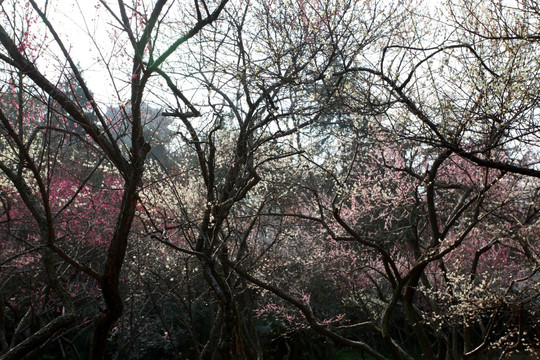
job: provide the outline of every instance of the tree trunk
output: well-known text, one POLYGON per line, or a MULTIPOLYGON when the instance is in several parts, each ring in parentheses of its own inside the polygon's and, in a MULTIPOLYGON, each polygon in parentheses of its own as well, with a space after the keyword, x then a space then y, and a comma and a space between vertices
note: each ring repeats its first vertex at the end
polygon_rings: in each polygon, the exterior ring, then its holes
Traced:
POLYGON ((218 351, 224 360, 257 360, 253 350, 247 344, 243 329, 243 321, 242 316, 238 309, 238 305, 237 300, 232 292, 226 277, 218 273, 215 268, 210 262, 206 261, 204 276, 207 283, 216 295, 220 309, 223 315, 223 319, 218 340, 218 351))

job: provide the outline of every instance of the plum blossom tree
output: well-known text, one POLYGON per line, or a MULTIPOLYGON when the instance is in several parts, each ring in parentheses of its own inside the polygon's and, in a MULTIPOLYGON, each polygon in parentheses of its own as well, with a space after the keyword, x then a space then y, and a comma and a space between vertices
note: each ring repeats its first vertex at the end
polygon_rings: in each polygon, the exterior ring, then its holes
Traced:
POLYGON ((518 350, 535 354, 538 341, 539 217, 536 20, 538 7, 532 2, 449 2, 447 10, 433 18, 411 2, 364 1, 236 0, 177 2, 165 1, 96 1, 95 26, 84 13, 80 25, 89 35, 82 46, 93 48, 94 66, 80 66, 74 50, 80 45, 62 31, 58 2, 4 1, 1 5, 0 194, 1 208, 0 359, 32 358, 47 351, 80 358, 141 358, 256 359, 279 356, 267 350, 271 341, 284 345, 286 357, 297 356, 294 339, 315 334, 328 340, 322 352, 313 351, 311 357, 331 357, 333 350, 345 346, 376 359, 460 359, 495 353, 502 358, 518 350), (109 76, 110 94, 94 93, 86 81, 96 66, 109 76), (78 346, 89 333, 93 340, 78 346))
MULTIPOLYGON (((335 164, 335 153, 343 154, 343 146, 329 149, 330 162, 321 165, 321 156, 308 158, 315 168, 332 175, 326 182, 335 184, 330 193, 324 193, 315 183, 310 189, 303 178, 296 194, 311 193, 313 198, 304 210, 289 211, 287 215, 272 211, 268 216, 289 216, 319 224, 333 240, 359 243, 361 250, 375 257, 377 265, 369 263, 369 257, 353 262, 364 264, 365 275, 358 277, 378 290, 371 297, 363 286, 362 293, 378 306, 371 321, 394 358, 410 358, 419 348, 426 358, 470 357, 492 345, 503 354, 522 345, 531 352, 537 337, 524 338, 523 308, 536 305, 538 266, 537 245, 531 237, 520 238, 516 233, 535 233, 537 224, 537 139, 536 98, 528 89, 536 89, 536 76, 519 74, 518 68, 533 69, 536 65, 525 65, 533 43, 516 48, 514 44, 505 45, 503 56, 492 55, 500 50, 499 43, 479 43, 463 38, 454 39, 443 33, 427 40, 416 32, 422 24, 416 23, 413 31, 391 40, 383 49, 376 65, 359 57, 331 74, 347 84, 339 92, 352 113, 359 113, 362 117, 349 119, 355 124, 369 120, 368 134, 376 139, 365 152, 373 152, 374 144, 399 142, 399 148, 383 148, 374 156, 376 168, 368 168, 369 159, 355 149, 345 163, 335 164), (408 348, 398 341, 400 334, 392 333, 398 313, 415 334, 416 345, 408 348), (451 299, 452 307, 463 319, 448 321, 450 314, 442 315, 448 303, 438 303, 437 297, 451 299), (357 205, 361 196, 350 195, 350 183, 358 173, 363 179, 357 189, 365 198, 357 205), (479 263, 484 263, 484 270, 507 264, 490 274, 479 274, 479 263), (475 335, 480 345, 474 346, 471 330, 475 325, 482 329, 475 335), (470 322, 477 316, 490 318, 489 324, 470 322), (501 214, 509 209, 513 216, 501 214)), ((244 277, 299 308, 313 328, 326 336, 381 357, 363 342, 349 341, 317 322, 313 312, 305 303, 284 292, 294 281, 282 279, 280 288, 263 281, 236 266, 235 270, 244 277)), ((297 266, 299 260, 306 259, 306 250, 301 250, 297 261, 289 260, 297 266)), ((313 253, 325 249, 314 245, 313 253)), ((278 270, 272 268, 272 280, 278 270)), ((513 40, 526 40, 524 35, 513 40)))
MULTIPOLYGON (((183 43, 196 34, 205 26, 217 19, 227 1, 218 2, 212 10, 205 4, 195 3, 193 21, 184 26, 184 31, 171 42, 165 45, 158 41, 159 25, 167 14, 165 1, 158 1, 154 4, 134 4, 130 7, 120 0, 115 11, 105 2, 100 2, 130 45, 122 50, 130 53, 131 70, 116 69, 109 63, 105 63, 114 82, 117 75, 128 81, 130 91, 128 96, 129 112, 125 107, 119 121, 127 122, 130 126, 120 126, 121 129, 129 129, 129 149, 122 149, 118 140, 117 125, 111 122, 88 88, 64 41, 47 17, 48 3, 41 7, 35 0, 24 3, 17 2, 2 4, 3 8, 12 7, 12 11, 3 11, 4 20, 0 30, 0 41, 3 47, 2 59, 6 74, 19 74, 19 99, 24 98, 24 92, 30 93, 30 83, 42 98, 48 98, 49 112, 53 111, 51 103, 65 111, 67 121, 81 127, 84 140, 93 153, 90 167, 97 168, 104 160, 113 167, 113 177, 121 178, 120 202, 112 205, 116 211, 109 226, 115 230, 104 241, 106 248, 100 269, 94 269, 60 247, 59 240, 63 235, 61 227, 68 225, 59 220, 59 213, 74 214, 66 209, 78 206, 77 198, 82 199, 90 174, 74 187, 55 178, 66 174, 52 171, 56 166, 58 149, 51 137, 62 136, 62 131, 46 122, 30 135, 24 127, 27 117, 24 100, 20 100, 17 116, 11 118, 3 111, 0 116, 3 139, 6 143, 3 148, 12 150, 12 158, 2 164, 2 172, 16 190, 39 228, 40 251, 46 277, 46 288, 52 289, 66 310, 46 324, 38 327, 34 333, 18 344, 15 336, 13 347, 3 348, 2 360, 29 356, 75 320, 75 310, 71 296, 59 276, 54 258, 58 256, 67 264, 91 277, 99 286, 104 304, 102 310, 94 315, 92 344, 90 358, 104 359, 106 341, 110 330, 123 313, 123 304, 120 292, 120 275, 125 258, 129 236, 136 210, 146 156, 150 148, 142 130, 141 106, 146 87, 151 75, 159 71, 161 64, 183 43), (38 37, 40 31, 45 32, 59 52, 67 67, 65 71, 46 75, 41 68, 39 59, 46 56, 38 37), (72 81, 83 91, 84 101, 71 97, 71 89, 61 89, 57 85, 67 73, 67 84, 72 81), (52 198, 51 184, 66 189, 67 198, 52 198), (24 15, 22 24, 19 24, 18 12, 24 15), (39 139, 41 150, 32 147, 39 139)), ((85 230, 81 228, 73 242, 85 241, 85 230)), ((70 221, 71 230, 81 224, 70 221)), ((91 196, 89 202, 97 200, 91 196)))
MULTIPOLYGON (((334 191, 320 187, 320 180, 310 184, 304 180, 297 186, 307 190, 304 203, 287 206, 283 213, 269 213, 265 215, 293 219, 292 223, 310 222, 312 226, 302 225, 301 232, 291 231, 280 234, 281 239, 290 243, 286 252, 276 248, 267 255, 269 260, 259 278, 238 269, 239 273, 275 295, 299 308, 313 328, 336 341, 356 347, 377 357, 385 358, 357 338, 366 333, 384 342, 394 358, 414 358, 417 351, 431 358, 459 358, 472 356, 488 348, 502 353, 520 347, 534 353, 538 335, 533 321, 528 324, 522 320, 534 315, 538 294, 538 250, 534 238, 515 236, 519 233, 534 233, 538 231, 538 199, 535 181, 524 181, 521 177, 477 167, 446 151, 439 153, 421 152, 410 158, 391 142, 382 142, 380 138, 369 147, 370 151, 356 155, 348 171, 334 179, 342 181, 334 191), (330 311, 325 305, 330 301, 321 296, 320 286, 334 295, 330 311), (502 208, 512 208, 512 218, 501 214, 502 208), (415 333, 414 339, 402 340, 407 331, 415 333), (336 311, 335 299, 340 300, 342 312, 336 311), (363 314, 359 320, 350 315, 363 314), (266 282, 260 277, 268 273, 266 282)), ((264 312, 287 316, 279 302, 270 302, 264 312)), ((297 316, 292 325, 298 326, 300 320, 297 316)))
MULTIPOLYGON (((186 95, 166 74, 162 75, 175 98, 164 115, 178 118, 178 132, 196 165, 189 178, 189 186, 198 194, 194 204, 185 203, 182 183, 169 182, 174 199, 167 202, 182 205, 169 210, 169 216, 149 220, 149 228, 154 228, 153 237, 179 251, 197 258, 204 279, 219 305, 208 341, 200 353, 203 358, 217 349, 224 359, 257 358, 261 353, 250 312, 242 311, 250 302, 245 281, 231 270, 231 262, 258 268, 257 243, 250 234, 255 227, 259 214, 273 195, 267 184, 278 181, 287 184, 274 172, 282 166, 279 160, 295 157, 304 152, 298 136, 324 117, 339 88, 340 79, 331 79, 332 72, 349 62, 363 49, 372 46, 392 29, 382 27, 399 14, 389 5, 389 14, 362 12, 370 6, 356 1, 342 2, 284 2, 265 1, 260 2, 233 2, 224 10, 225 20, 214 25, 214 31, 202 33, 197 47, 191 47, 192 54, 184 54, 176 61, 170 61, 167 74, 183 71, 188 74, 191 82, 207 89, 208 97, 185 102, 186 95), (356 36, 362 30, 365 34, 356 36)), ((157 190, 162 191, 162 183, 157 190)))

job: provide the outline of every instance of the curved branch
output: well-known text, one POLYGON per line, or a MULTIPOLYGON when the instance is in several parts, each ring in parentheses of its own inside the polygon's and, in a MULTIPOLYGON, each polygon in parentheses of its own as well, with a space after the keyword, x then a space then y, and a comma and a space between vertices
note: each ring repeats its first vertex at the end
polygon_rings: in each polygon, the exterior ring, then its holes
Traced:
POLYGON ((241 269, 228 259, 223 259, 223 261, 242 277, 256 285, 264 289, 269 291, 298 309, 303 315, 312 329, 318 333, 327 337, 343 345, 362 350, 370 355, 375 359, 380 360, 387 360, 384 356, 362 341, 348 339, 330 330, 326 327, 320 324, 316 319, 310 307, 303 302, 294 298, 289 294, 274 286, 256 278, 241 269))

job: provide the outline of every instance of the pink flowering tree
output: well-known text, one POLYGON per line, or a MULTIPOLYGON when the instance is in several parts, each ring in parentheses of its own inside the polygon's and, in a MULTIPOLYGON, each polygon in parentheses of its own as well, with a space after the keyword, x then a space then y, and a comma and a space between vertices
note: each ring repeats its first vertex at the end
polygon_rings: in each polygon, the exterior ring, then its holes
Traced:
POLYGON ((320 187, 321 181, 328 172, 310 184, 303 179, 297 191, 306 190, 302 202, 286 206, 265 215, 282 221, 283 230, 276 237, 288 246, 271 249, 266 254, 267 261, 258 276, 236 269, 244 276, 273 295, 261 304, 260 316, 278 316, 294 330, 307 325, 338 343, 357 348, 379 358, 385 357, 367 344, 384 343, 394 359, 412 357, 418 351, 432 358, 473 356, 483 351, 507 352, 520 348, 535 354, 537 339, 534 319, 537 304, 538 286, 538 246, 529 234, 538 232, 538 208, 537 183, 533 180, 476 166, 446 151, 439 154, 427 152, 410 153, 378 136, 361 153, 356 153, 342 177, 335 174, 334 181, 342 180, 334 187, 320 187), (413 339, 402 341, 404 333, 414 333, 413 339))
MULTIPOLYGON (((71 55, 69 42, 50 21, 48 12, 50 8, 41 6, 35 1, 3 3, 5 9, 0 30, 0 41, 3 47, 2 64, 7 78, 3 83, 16 90, 11 108, 3 106, 0 115, 3 145, 1 166, 3 183, 15 191, 17 205, 24 203, 21 213, 29 213, 37 233, 32 238, 33 254, 39 254, 43 265, 40 291, 53 292, 55 301, 64 309, 30 330, 30 336, 20 342, 18 331, 9 346, 2 342, 2 359, 19 359, 36 353, 76 321, 76 311, 64 268, 85 273, 99 289, 103 303, 101 311, 93 313, 93 337, 89 358, 102 360, 109 332, 123 313, 123 303, 120 289, 121 275, 140 192, 146 157, 150 149, 149 141, 144 137, 141 106, 146 87, 151 76, 160 72, 160 66, 180 45, 195 35, 205 26, 217 19, 227 1, 219 2, 210 10, 206 5, 196 3, 194 9, 184 9, 196 13, 183 27, 181 35, 171 41, 158 42, 159 25, 167 14, 165 1, 159 1, 149 6, 141 4, 141 8, 129 7, 121 0, 115 10, 103 2, 104 12, 120 31, 115 36, 126 43, 122 50, 128 62, 111 64, 104 52, 98 52, 113 82, 120 78, 127 82, 130 90, 124 95, 116 85, 115 98, 126 96, 119 117, 110 118, 89 89, 81 71, 71 55), (55 47, 64 65, 46 72, 41 59, 55 63, 55 59, 47 58, 48 45, 55 47), (100 194, 93 189, 93 176, 102 165, 111 169, 110 174, 104 173, 101 183, 106 190, 100 194), (72 137, 83 143, 79 150, 85 154, 77 158, 77 152, 65 151, 72 137), (98 265, 95 258, 80 256, 86 245, 90 245, 93 254, 101 248, 98 265), (46 100, 39 106, 29 102, 30 95, 46 100), (74 89, 80 89, 82 97, 76 97, 74 89), (75 157, 64 163, 62 157, 75 157), (32 120, 38 127, 29 127, 32 120), (35 114, 41 106, 42 114, 35 114), (64 242, 72 247, 61 246, 64 242), (61 268, 55 263, 61 261, 61 268)), ((3 216, 9 223, 11 214, 6 210, 3 216)), ((27 312, 28 319, 34 314, 32 305, 27 312)), ((23 318, 21 327, 26 329, 28 320, 23 318)))

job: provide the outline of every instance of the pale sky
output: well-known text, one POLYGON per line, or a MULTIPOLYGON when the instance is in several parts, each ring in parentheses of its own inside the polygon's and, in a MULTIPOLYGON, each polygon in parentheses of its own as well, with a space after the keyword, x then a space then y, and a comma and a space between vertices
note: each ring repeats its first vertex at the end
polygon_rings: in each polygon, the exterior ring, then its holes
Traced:
MULTIPOLYGON (((116 103, 117 99, 112 98, 114 91, 109 75, 104 66, 96 46, 93 42, 92 37, 96 41, 103 56, 107 59, 118 50, 113 47, 113 41, 110 34, 111 24, 104 24, 108 19, 105 8, 96 9, 97 1, 54 0, 50 2, 50 7, 48 11, 48 17, 63 41, 65 46, 69 47, 71 56, 84 72, 84 77, 90 89, 98 99, 105 102, 116 103)), ((130 79, 127 73, 124 80, 122 75, 116 86, 125 86, 130 79)), ((120 57, 114 56, 111 60, 118 61, 120 57)), ((119 77, 121 74, 115 73, 119 77)), ((126 70, 131 69, 127 66, 126 70)))
MULTIPOLYGON (((125 65, 119 53, 121 47, 117 43, 114 47, 115 35, 109 32, 119 28, 100 4, 98 0, 49 0, 48 18, 60 35, 66 46, 70 46, 70 52, 74 60, 84 72, 84 78, 97 100, 109 104, 117 104, 119 100, 114 96, 115 91, 108 73, 100 57, 97 47, 105 58, 118 65, 123 69, 123 73, 116 71, 113 75, 117 77, 115 82, 119 90, 129 85, 131 65, 125 57, 125 65), (92 38, 96 40, 97 45, 93 43, 92 38)), ((433 8, 440 1, 432 0, 423 0, 423 5, 433 8)), ((111 1, 111 6, 115 11, 118 5, 111 1)))

